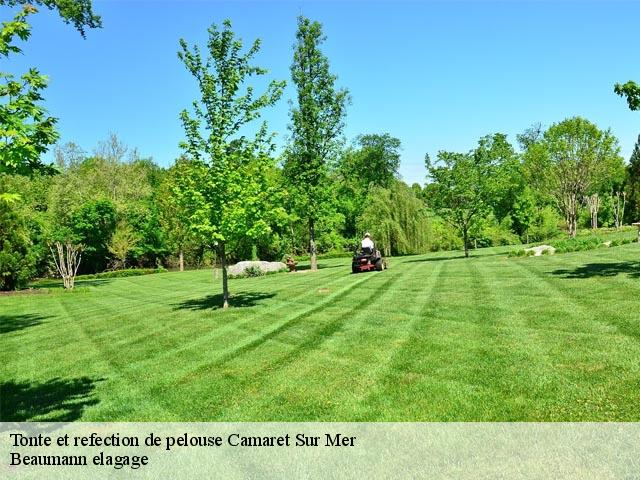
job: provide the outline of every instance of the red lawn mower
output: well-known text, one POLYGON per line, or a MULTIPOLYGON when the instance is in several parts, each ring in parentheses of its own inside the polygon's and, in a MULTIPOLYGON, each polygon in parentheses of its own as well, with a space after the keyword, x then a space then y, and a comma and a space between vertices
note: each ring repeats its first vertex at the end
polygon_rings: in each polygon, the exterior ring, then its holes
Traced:
POLYGON ((381 255, 380 251, 374 248, 363 248, 359 253, 357 248, 353 255, 352 264, 352 273, 357 273, 370 271, 374 270, 379 271, 385 270, 387 267, 386 261, 381 255))

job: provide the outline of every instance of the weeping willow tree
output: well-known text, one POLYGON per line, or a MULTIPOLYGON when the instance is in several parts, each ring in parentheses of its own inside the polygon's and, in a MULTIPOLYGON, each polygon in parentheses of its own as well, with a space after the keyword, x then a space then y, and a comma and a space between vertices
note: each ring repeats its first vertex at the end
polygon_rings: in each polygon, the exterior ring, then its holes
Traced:
POLYGON ((358 230, 362 233, 366 231, 370 232, 377 246, 385 256, 423 253, 428 250, 431 230, 425 206, 412 189, 403 182, 394 180, 389 188, 371 187, 368 194, 364 209, 357 222, 358 230))

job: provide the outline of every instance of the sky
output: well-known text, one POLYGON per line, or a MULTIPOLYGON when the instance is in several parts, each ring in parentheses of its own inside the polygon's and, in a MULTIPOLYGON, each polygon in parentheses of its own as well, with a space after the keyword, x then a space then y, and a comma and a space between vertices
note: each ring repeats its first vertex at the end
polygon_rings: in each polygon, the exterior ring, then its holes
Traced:
MULTIPOLYGON (((610 128, 620 141, 621 153, 627 160, 640 131, 640 112, 629 112, 625 101, 613 93, 613 83, 640 79, 640 38, 637 31, 640 2, 629 1, 439 1, 241 1, 154 1, 94 0, 94 10, 103 17, 103 29, 88 31, 85 41, 72 26, 63 24, 56 14, 43 9, 32 18, 33 36, 23 45, 24 55, 4 62, 2 70, 18 73, 33 65, 51 78, 43 102, 51 115, 58 117, 62 143, 72 140, 89 153, 113 131, 123 142, 167 167, 180 155, 179 143, 184 137, 178 114, 199 96, 195 83, 177 57, 179 39, 205 46, 208 26, 230 18, 235 32, 248 45, 258 37, 263 45, 254 62, 270 71, 265 78, 289 81, 281 102, 263 113, 281 148, 286 142, 289 120, 289 100, 295 98, 289 72, 298 14, 321 22, 327 39, 322 48, 340 87, 348 88, 352 99, 346 118, 345 138, 350 142, 360 133, 389 133, 403 142, 400 175, 407 183, 425 183, 424 153, 434 158, 440 150, 468 152, 482 136, 501 131, 515 144, 517 135, 538 121, 545 127, 572 116, 581 115, 604 129, 610 128)), ((13 10, 0 6, 0 20, 9 20, 13 10)))

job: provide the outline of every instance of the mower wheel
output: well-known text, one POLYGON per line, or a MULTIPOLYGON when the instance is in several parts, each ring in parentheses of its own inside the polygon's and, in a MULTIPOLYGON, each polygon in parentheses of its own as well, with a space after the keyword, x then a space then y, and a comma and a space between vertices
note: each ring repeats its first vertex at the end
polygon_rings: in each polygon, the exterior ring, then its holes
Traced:
POLYGON ((360 271, 358 267, 354 266, 352 266, 352 273, 359 273, 360 271))
POLYGON ((375 264, 375 270, 377 271, 383 271, 385 266, 382 259, 378 259, 375 264))

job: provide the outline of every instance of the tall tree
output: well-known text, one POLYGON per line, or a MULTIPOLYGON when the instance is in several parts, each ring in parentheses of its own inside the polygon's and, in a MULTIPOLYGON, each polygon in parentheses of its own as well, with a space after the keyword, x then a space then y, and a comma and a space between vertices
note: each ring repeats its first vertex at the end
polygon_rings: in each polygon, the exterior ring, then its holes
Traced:
POLYGON ((291 66, 292 79, 297 89, 297 103, 291 107, 291 139, 284 165, 284 173, 296 196, 299 215, 308 226, 309 236, 309 249, 312 270, 317 270, 316 225, 322 214, 322 209, 330 195, 327 172, 329 161, 334 158, 340 146, 340 141, 344 125, 345 110, 349 99, 347 89, 336 89, 335 84, 337 77, 330 73, 328 59, 319 48, 326 39, 320 23, 301 16, 299 16, 293 62, 291 66))
POLYGON ((387 256, 423 253, 428 249, 429 237, 431 230, 426 208, 421 198, 417 196, 413 188, 398 180, 393 180, 388 189, 378 186, 372 186, 362 211, 358 219, 358 225, 360 233, 367 231, 371 233, 377 247, 387 256))
POLYGON ((367 134, 359 135, 355 140, 354 144, 356 148, 344 156, 341 166, 345 174, 350 176, 359 182, 365 190, 368 186, 373 185, 388 188, 392 185, 393 180, 397 177, 400 164, 401 141, 387 133, 382 134, 367 134))
POLYGON ((244 54, 242 41, 235 36, 230 21, 225 19, 221 30, 214 24, 208 29, 207 56, 204 60, 198 46, 190 47, 181 39, 179 57, 196 80, 200 91, 200 100, 193 103, 193 114, 184 109, 180 114, 187 140, 180 145, 193 160, 188 172, 178 179, 174 191, 183 205, 190 209, 190 226, 211 245, 216 247, 223 274, 223 309, 229 306, 226 258, 227 244, 245 237, 254 238, 268 233, 269 227, 264 218, 265 203, 270 193, 267 183, 267 171, 273 163, 269 155, 273 145, 264 122, 252 140, 246 136, 247 124, 259 117, 262 109, 275 104, 282 94, 285 82, 272 80, 264 94, 256 97, 252 86, 243 87, 251 77, 265 75, 267 71, 250 63, 261 47, 257 39, 244 54))
POLYGON ((627 207, 626 211, 628 216, 628 220, 632 223, 640 221, 640 134, 631 155, 629 164, 627 168, 627 182, 626 195, 627 207))
POLYGON ((159 218, 160 224, 168 240, 170 246, 173 252, 178 254, 179 270, 184 272, 184 251, 187 244, 193 235, 189 227, 188 210, 173 193, 173 189, 180 179, 187 175, 190 167, 188 158, 181 157, 176 162, 168 171, 163 181, 159 186, 157 194, 157 201, 159 208, 159 218))
POLYGON ((486 155, 481 141, 478 150, 465 154, 442 151, 438 153, 437 162, 431 162, 429 156, 424 157, 428 173, 429 188, 426 188, 428 205, 435 210, 438 215, 455 228, 462 238, 465 257, 469 257, 469 234, 491 209, 491 199, 495 190, 495 167, 492 163, 490 155, 486 155))
POLYGON ((356 220, 362 213, 370 188, 379 187, 386 189, 391 187, 398 174, 401 144, 400 140, 386 133, 360 135, 355 139, 352 146, 344 152, 339 159, 336 171, 337 181, 337 208, 345 219, 344 235, 348 238, 353 238, 356 234, 356 220))
POLYGON ((577 232, 577 222, 579 210, 585 203, 587 196, 598 192, 606 181, 608 172, 618 171, 623 161, 619 155, 618 140, 608 131, 602 131, 594 124, 580 117, 573 117, 553 125, 545 132, 542 141, 529 150, 526 160, 538 188, 550 196, 564 216, 569 235, 573 237, 577 232))
MULTIPOLYGON (((57 119, 48 115, 41 103, 43 99, 42 92, 47 87, 48 79, 34 67, 18 78, 8 73, 0 73, 0 172, 29 174, 35 171, 53 172, 52 168, 41 163, 41 156, 55 143, 59 136, 55 127, 57 119)), ((34 4, 57 10, 64 22, 73 24, 84 38, 85 27, 94 28, 101 26, 101 18, 93 13, 90 0, 0 0, 0 5, 11 7, 22 5, 22 9, 17 13, 11 21, 3 22, 0 31, 0 56, 7 57, 11 54, 21 53, 21 49, 15 43, 16 38, 23 41, 27 40, 31 33, 31 25, 27 22, 28 16, 37 12, 34 4)))

